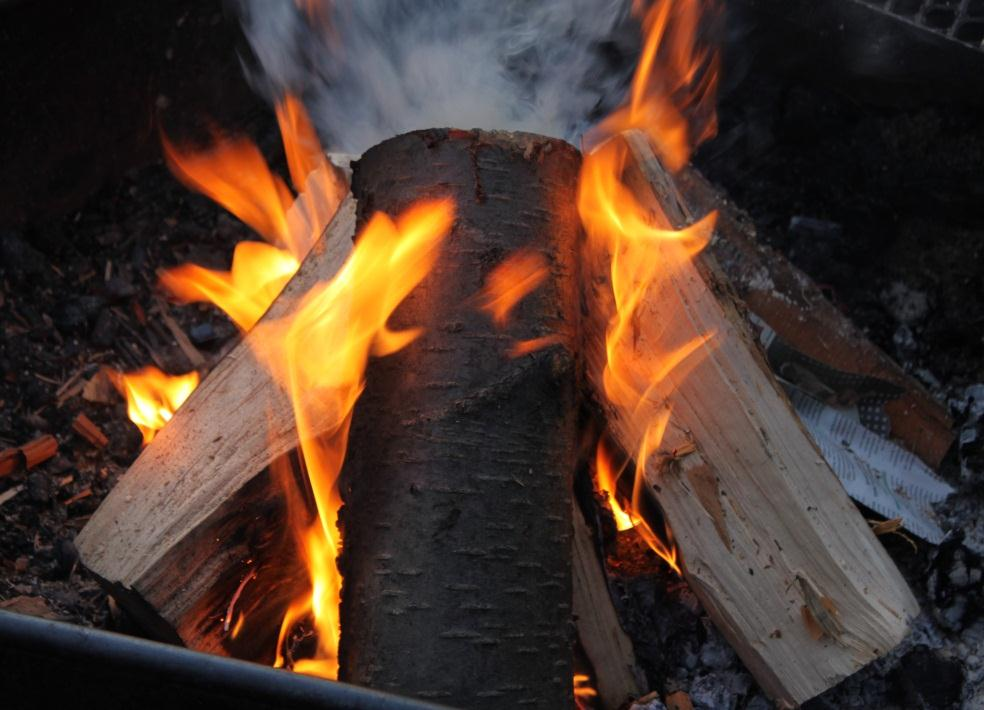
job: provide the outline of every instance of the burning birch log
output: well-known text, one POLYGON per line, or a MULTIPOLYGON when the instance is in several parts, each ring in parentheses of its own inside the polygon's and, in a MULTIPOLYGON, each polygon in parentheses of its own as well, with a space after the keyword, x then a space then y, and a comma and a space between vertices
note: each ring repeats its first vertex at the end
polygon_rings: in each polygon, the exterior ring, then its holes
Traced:
POLYGON ((433 271, 393 314, 392 327, 423 327, 423 335, 404 350, 369 364, 366 389, 356 409, 343 476, 341 523, 343 532, 340 677, 350 682, 469 708, 529 707, 562 708, 572 704, 571 541, 571 478, 575 462, 576 374, 573 344, 577 306, 576 266, 580 232, 574 204, 579 155, 569 144, 537 135, 432 129, 396 137, 370 149, 354 167, 353 188, 363 220, 373 209, 395 214, 420 197, 453 197, 458 217, 433 271), (518 303, 506 325, 497 325, 476 301, 491 272, 518 249, 542 259, 550 276, 518 303))
MULTIPOLYGON (((253 354, 254 330, 228 354, 193 393, 120 480, 75 540, 83 564, 106 583, 115 598, 151 632, 159 637, 205 651, 271 661, 281 617, 294 589, 283 580, 305 579, 289 549, 282 548, 286 537, 282 496, 266 470, 271 461, 296 449, 297 435, 290 401, 253 354), (249 616, 251 633, 238 641, 232 638, 228 613, 232 601, 235 613, 249 616)), ((355 204, 351 196, 342 203, 335 216, 298 271, 260 322, 282 318, 315 283, 332 278, 351 250, 355 226, 355 204)))
MULTIPOLYGON (((584 268, 588 319, 585 323, 587 374, 614 437, 629 452, 647 436, 644 422, 669 417, 664 437, 642 462, 645 484, 664 510, 681 555, 684 575, 707 611, 764 689, 781 705, 793 706, 815 696, 899 644, 919 608, 901 575, 807 435, 757 350, 729 289, 707 252, 692 260, 676 240, 662 240, 655 249, 662 272, 642 296, 623 358, 633 367, 659 365, 658 357, 686 342, 703 342, 685 363, 649 388, 634 410, 609 404, 605 387, 606 333, 613 307, 608 255, 598 253, 584 268)), ((623 179, 660 227, 670 229, 683 227, 691 216, 643 134, 630 131, 612 140, 625 142, 627 162, 623 179)))

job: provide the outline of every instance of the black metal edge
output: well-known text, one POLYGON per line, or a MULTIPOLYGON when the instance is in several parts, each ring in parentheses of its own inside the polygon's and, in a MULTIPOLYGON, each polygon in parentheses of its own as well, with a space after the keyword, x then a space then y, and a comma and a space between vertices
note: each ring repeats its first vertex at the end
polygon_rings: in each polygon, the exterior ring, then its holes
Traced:
POLYGON ((66 623, 22 615, 0 610, 0 654, 32 653, 80 664, 96 664, 116 670, 144 674, 181 686, 213 692, 220 691, 269 703, 272 707, 311 708, 351 708, 355 710, 439 710, 442 706, 337 682, 324 680, 243 661, 205 654, 174 646, 66 623))

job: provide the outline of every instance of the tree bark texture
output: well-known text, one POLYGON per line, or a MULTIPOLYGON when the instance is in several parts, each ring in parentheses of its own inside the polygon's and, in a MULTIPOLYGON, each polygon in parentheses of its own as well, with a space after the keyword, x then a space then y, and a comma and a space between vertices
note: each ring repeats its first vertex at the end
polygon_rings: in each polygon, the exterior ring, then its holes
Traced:
POLYGON ((571 479, 574 466, 577 367, 573 349, 577 313, 577 257, 581 232, 574 202, 580 154, 565 142, 527 134, 453 130, 423 130, 393 138, 369 150, 354 167, 353 189, 362 223, 377 209, 394 216, 420 198, 452 196, 458 216, 434 269, 394 313, 391 328, 424 327, 424 334, 400 353, 370 362, 366 388, 356 408, 343 479, 343 576, 340 659, 342 680, 468 708, 534 707, 563 708, 572 704, 571 479), (516 306, 507 325, 498 328, 475 300, 490 271, 521 247, 543 256, 550 276, 516 306), (559 342, 516 358, 510 352, 517 342, 552 336, 559 342))

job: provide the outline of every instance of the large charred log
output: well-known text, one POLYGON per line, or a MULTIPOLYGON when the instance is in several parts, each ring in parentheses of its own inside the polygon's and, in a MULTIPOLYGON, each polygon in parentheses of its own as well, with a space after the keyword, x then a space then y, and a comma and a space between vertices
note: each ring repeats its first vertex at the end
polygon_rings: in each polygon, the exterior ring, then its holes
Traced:
POLYGON ((571 477, 575 462, 576 360, 572 354, 577 313, 576 260, 580 230, 574 202, 580 154, 566 143, 533 135, 477 131, 431 130, 402 135, 374 147, 355 166, 353 184, 361 221, 378 209, 395 215, 420 198, 452 196, 457 204, 457 219, 434 270, 392 316, 392 328, 424 327, 424 334, 402 352, 370 363, 366 389, 357 405, 343 478, 342 528, 344 535, 340 662, 342 680, 466 707, 566 707, 571 705, 571 477), (507 326, 499 328, 475 301, 490 271, 517 249, 531 249, 545 258, 551 276, 517 305, 507 326), (515 344, 542 338, 552 345, 515 357, 515 344))

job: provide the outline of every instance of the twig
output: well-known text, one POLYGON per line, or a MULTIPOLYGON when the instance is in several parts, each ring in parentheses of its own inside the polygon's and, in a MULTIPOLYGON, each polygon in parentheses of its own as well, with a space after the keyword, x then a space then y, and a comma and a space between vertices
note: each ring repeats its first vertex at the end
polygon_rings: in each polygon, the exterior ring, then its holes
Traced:
POLYGON ((20 493, 24 489, 24 485, 17 485, 0 494, 0 506, 20 493))

